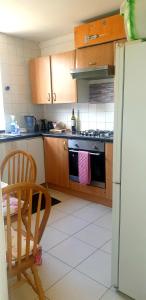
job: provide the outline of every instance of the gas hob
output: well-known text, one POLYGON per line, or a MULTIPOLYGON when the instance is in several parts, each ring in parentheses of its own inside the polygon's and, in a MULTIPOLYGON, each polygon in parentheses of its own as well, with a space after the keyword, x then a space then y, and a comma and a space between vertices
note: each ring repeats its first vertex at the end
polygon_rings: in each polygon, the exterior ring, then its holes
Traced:
POLYGON ((100 138, 113 138, 113 131, 106 130, 102 130, 96 129, 98 130, 91 130, 93 129, 90 130, 80 131, 80 135, 83 136, 91 137, 100 138))

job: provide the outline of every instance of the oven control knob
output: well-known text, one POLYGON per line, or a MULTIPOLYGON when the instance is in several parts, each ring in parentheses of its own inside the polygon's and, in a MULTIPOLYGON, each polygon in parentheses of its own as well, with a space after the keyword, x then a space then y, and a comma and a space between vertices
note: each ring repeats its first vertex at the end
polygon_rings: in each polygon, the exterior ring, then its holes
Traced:
POLYGON ((98 150, 98 148, 95 144, 94 149, 97 150, 98 150))
POLYGON ((79 148, 79 145, 77 144, 74 145, 76 146, 74 147, 79 148))

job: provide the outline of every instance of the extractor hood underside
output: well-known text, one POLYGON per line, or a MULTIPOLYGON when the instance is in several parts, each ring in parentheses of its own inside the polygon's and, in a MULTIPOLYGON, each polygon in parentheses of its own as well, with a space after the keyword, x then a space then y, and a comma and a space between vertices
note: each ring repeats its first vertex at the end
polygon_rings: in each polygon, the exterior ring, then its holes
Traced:
POLYGON ((70 72, 74 80, 75 79, 88 79, 86 80, 95 79, 104 79, 109 78, 114 76, 114 66, 109 65, 105 65, 103 66, 94 67, 90 68, 74 69, 70 72))

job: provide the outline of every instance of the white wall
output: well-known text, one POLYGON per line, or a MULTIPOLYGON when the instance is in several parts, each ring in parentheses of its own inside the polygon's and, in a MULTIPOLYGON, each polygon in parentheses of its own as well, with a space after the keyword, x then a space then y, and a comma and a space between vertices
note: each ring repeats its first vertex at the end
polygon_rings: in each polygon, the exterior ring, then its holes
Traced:
MULTIPOLYGON (((106 104, 91 104, 83 103, 74 105, 75 111, 80 110, 81 130, 90 129, 98 129, 96 128, 102 129, 113 130, 114 116, 114 103, 106 104)), ((50 55, 54 53, 61 52, 69 51, 74 49, 74 38, 73 34, 69 34, 55 39, 50 40, 40 43, 41 53, 42 56, 50 55)), ((69 104, 60 105, 54 104, 56 105, 44 105, 44 117, 49 120, 58 121, 62 121, 66 123, 70 127, 71 112, 73 105, 69 104)))
POLYGON ((39 105, 32 105, 31 100, 30 83, 29 76, 28 63, 30 59, 41 55, 40 50, 38 43, 33 42, 22 39, 12 37, 4 34, 0 34, 0 62, 2 81, 3 94, 5 117, 6 117, 7 127, 10 121, 10 114, 15 114, 20 126, 24 126, 24 122, 23 117, 26 114, 33 114, 38 118, 43 117, 43 106, 39 105), (6 92, 5 87, 10 85, 10 90, 6 92))
POLYGON ((41 50, 41 55, 44 56, 50 55, 54 53, 64 52, 69 51, 74 49, 74 37, 73 33, 72 33, 56 38, 43 42, 42 41, 39 45, 41 50))

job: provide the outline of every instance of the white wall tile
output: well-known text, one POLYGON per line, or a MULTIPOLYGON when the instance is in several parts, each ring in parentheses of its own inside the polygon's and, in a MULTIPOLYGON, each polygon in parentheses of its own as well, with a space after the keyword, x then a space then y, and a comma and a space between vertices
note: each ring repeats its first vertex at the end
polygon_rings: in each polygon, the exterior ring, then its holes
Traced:
POLYGON ((15 114, 18 121, 22 124, 24 123, 23 116, 25 114, 34 114, 38 118, 44 117, 43 107, 39 105, 40 106, 33 105, 31 101, 31 96, 29 74, 29 68, 28 63, 30 58, 33 58, 41 55, 40 49, 37 43, 34 42, 12 37, 4 34, 0 34, 0 64, 2 76, 3 96, 4 103, 4 107, 6 122, 8 123, 7 128, 9 127, 10 119, 10 114, 15 114), (10 85, 10 90, 6 92, 5 87, 10 85))

